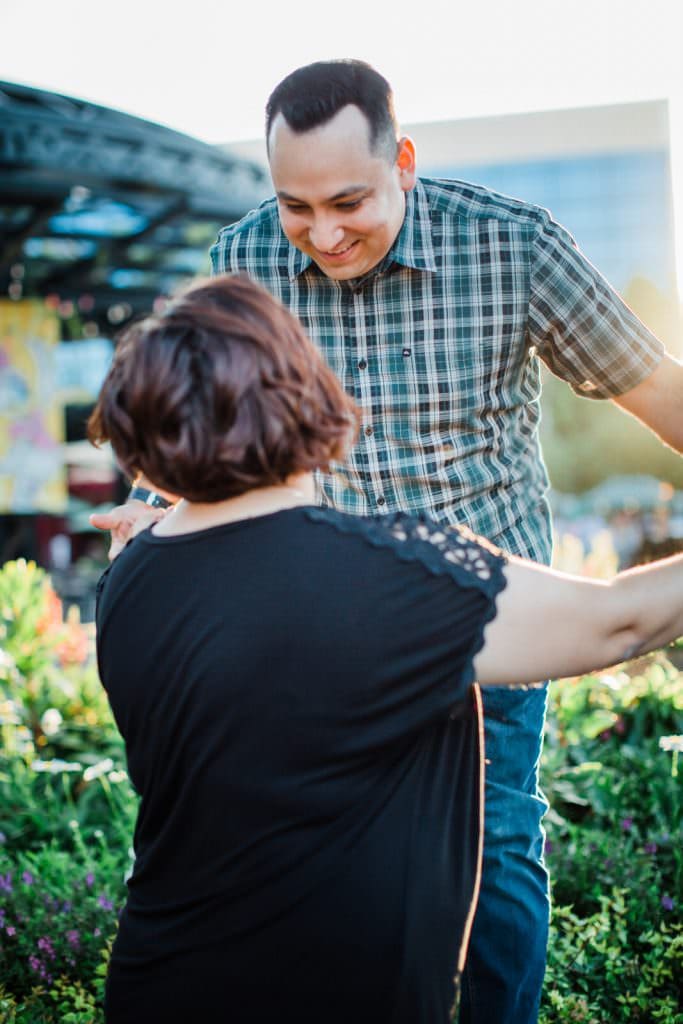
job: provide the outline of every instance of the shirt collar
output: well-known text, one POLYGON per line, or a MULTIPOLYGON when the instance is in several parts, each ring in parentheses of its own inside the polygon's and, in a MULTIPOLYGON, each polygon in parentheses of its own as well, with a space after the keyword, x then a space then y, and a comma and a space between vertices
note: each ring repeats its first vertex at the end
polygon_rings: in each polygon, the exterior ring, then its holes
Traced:
POLYGON ((406 211, 401 229, 388 255, 390 260, 411 268, 435 272, 437 267, 432 238, 432 227, 429 203, 426 191, 421 181, 417 179, 415 188, 406 194, 406 211))
MULTIPOLYGON (((310 267, 313 261, 311 257, 295 247, 287 241, 289 246, 288 257, 288 274, 290 281, 297 277, 310 267)), ((284 233, 280 225, 280 231, 284 239, 284 233)))
MULTIPOLYGON (((395 242, 382 262, 385 266, 395 262, 414 269, 435 272, 437 268, 432 238, 432 229, 429 203, 426 191, 421 181, 417 179, 415 188, 406 193, 406 206, 404 220, 395 242)), ((290 243, 288 255, 288 276, 291 281, 309 268, 313 262, 310 256, 300 251, 290 243)))

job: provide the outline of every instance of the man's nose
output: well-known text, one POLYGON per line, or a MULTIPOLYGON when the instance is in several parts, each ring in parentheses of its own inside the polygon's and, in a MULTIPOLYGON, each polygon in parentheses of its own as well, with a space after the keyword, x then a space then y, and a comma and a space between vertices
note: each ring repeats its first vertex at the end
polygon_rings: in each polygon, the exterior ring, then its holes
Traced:
POLYGON ((314 247, 320 251, 325 252, 329 252, 333 251, 342 243, 344 236, 344 230, 342 226, 337 223, 336 218, 324 217, 316 217, 309 231, 309 238, 314 247))

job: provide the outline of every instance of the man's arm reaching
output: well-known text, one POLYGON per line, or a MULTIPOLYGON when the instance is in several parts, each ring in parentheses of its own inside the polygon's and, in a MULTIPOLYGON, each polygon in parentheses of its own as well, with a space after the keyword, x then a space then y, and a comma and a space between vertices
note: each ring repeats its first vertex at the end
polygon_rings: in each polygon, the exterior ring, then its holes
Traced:
POLYGON ((679 453, 683 454, 683 364, 666 353, 657 369, 636 387, 613 399, 614 403, 650 428, 661 440, 679 453))
POLYGON ((143 476, 136 479, 129 498, 125 504, 114 507, 108 513, 94 513, 89 518, 92 525, 98 529, 111 532, 111 543, 108 555, 112 562, 130 539, 149 526, 163 518, 178 499, 169 493, 157 491, 143 476), (171 504, 167 507, 161 507, 135 497, 136 491, 140 492, 142 497, 150 495, 158 495, 171 504))

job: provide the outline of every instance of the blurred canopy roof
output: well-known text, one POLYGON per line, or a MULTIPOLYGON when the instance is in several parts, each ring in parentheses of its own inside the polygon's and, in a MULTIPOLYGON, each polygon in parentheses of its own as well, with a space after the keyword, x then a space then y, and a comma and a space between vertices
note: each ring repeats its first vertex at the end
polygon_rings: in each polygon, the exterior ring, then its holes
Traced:
POLYGON ((270 193, 267 175, 262 166, 170 129, 118 111, 46 91, 0 81, 0 293, 14 298, 39 296, 78 302, 80 310, 94 316, 113 308, 120 310, 110 321, 116 323, 137 312, 149 310, 156 296, 170 293, 186 278, 209 270, 207 252, 220 227, 240 217, 270 193))

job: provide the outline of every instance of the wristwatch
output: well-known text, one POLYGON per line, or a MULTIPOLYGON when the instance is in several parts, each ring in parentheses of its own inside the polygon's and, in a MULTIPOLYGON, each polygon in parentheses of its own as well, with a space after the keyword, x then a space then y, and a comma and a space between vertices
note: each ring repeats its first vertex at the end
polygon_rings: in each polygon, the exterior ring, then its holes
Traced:
POLYGON ((138 486, 133 485, 127 497, 127 501, 136 500, 141 501, 148 506, 155 508, 167 508, 171 507, 173 503, 154 491, 138 486))

